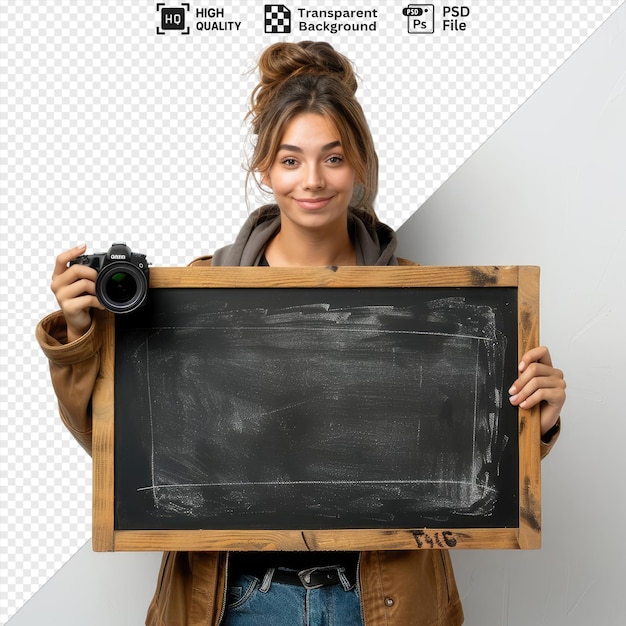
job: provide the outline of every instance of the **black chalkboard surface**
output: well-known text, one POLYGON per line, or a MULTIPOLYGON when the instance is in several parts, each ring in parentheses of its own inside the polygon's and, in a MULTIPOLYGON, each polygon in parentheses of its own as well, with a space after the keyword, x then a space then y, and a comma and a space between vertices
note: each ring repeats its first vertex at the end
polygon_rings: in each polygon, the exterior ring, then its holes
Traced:
MULTIPOLYGON (((516 375, 520 337, 518 287, 497 285, 388 287, 380 285, 346 286, 151 287, 147 307, 114 320, 114 499, 113 532, 180 533, 203 531, 209 541, 212 531, 241 533, 241 538, 283 531, 331 531, 439 529, 447 547, 455 547, 469 529, 518 529, 526 486, 520 479, 519 414, 506 400, 506 390, 516 375)), ((422 268, 395 268, 395 272, 415 280, 422 268)))

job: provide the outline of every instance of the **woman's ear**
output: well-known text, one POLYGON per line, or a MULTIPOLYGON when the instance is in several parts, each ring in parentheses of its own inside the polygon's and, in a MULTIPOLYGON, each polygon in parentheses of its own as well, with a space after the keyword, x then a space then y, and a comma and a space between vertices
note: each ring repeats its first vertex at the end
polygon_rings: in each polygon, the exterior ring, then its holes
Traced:
POLYGON ((269 174, 266 170, 266 172, 259 172, 260 178, 260 183, 265 186, 272 190, 271 180, 269 176, 269 174))

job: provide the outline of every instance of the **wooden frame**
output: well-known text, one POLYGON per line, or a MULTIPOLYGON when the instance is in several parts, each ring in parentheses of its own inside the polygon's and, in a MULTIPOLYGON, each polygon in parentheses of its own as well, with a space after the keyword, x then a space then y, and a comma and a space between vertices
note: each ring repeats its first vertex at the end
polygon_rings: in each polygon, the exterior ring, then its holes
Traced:
MULTIPOLYGON (((517 527, 493 528, 344 528, 317 530, 233 530, 119 530, 115 528, 114 433, 115 320, 113 314, 98 312, 98 331, 102 336, 102 363, 93 398, 93 546, 96 551, 137 550, 380 550, 442 548, 537 549, 541 542, 540 425, 537 408, 518 411, 519 457, 519 523, 517 527)), ((289 269, 285 268, 235 268, 213 267, 151 268, 150 287, 156 289, 199 288, 230 288, 375 287, 514 287, 517 292, 518 345, 517 358, 539 343, 539 268, 526 266, 496 267, 438 267, 405 266, 393 268, 355 267, 289 269)))

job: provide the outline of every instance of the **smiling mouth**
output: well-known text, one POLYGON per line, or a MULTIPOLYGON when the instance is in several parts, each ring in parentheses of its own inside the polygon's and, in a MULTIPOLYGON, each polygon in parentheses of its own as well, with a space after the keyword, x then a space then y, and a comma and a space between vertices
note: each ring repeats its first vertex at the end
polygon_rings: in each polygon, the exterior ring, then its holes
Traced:
POLYGON ((311 210, 319 209, 325 207, 330 201, 333 197, 326 197, 322 198, 295 198, 296 203, 302 208, 306 209, 311 210))

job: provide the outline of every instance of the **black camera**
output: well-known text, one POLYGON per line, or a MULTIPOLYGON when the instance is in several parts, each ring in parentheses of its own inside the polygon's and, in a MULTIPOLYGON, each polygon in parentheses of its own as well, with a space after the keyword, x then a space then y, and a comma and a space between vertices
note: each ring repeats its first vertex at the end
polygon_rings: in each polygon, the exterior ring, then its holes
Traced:
POLYGON ((87 265, 99 272, 96 282, 96 294, 101 304, 114 313, 130 313, 143 305, 147 297, 149 282, 149 270, 146 255, 133 253, 125 243, 114 243, 106 253, 80 256, 70 262, 70 265, 77 264, 87 265))

